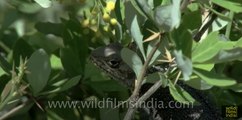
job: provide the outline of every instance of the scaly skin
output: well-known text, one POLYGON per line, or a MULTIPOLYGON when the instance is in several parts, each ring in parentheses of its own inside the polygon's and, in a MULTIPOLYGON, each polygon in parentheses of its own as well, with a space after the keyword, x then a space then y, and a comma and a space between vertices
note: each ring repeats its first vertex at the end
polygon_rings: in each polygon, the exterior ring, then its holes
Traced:
POLYGON ((131 87, 134 82, 135 78, 135 75, 131 68, 125 63, 123 61, 120 55, 120 50, 121 52, 122 47, 120 44, 116 43, 115 44, 111 44, 105 47, 101 47, 96 49, 91 53, 90 60, 98 67, 106 72, 109 76, 126 86, 131 87))

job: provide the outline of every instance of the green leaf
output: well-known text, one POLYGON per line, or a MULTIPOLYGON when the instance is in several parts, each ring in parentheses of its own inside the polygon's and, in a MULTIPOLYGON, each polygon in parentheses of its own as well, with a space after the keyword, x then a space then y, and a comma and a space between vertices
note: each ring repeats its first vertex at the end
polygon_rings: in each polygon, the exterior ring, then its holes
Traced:
POLYGON ((160 30, 163 30, 167 32, 171 31, 175 28, 179 28, 178 27, 180 24, 180 4, 181 0, 172 0, 172 4, 170 5, 162 5, 155 8, 154 13, 154 20, 160 30))
POLYGON ((52 34, 58 36, 62 36, 63 31, 64 27, 63 24, 59 23, 42 22, 39 22, 35 24, 35 28, 40 32, 46 34, 52 34))
POLYGON ((51 86, 47 86, 46 89, 42 90, 44 91, 39 94, 41 95, 46 95, 55 93, 60 92, 61 88, 62 85, 68 81, 67 77, 66 79, 62 79, 57 81, 58 82, 51 83, 51 86))
POLYGON ((1 56, 3 55, 0 55, 0 66, 3 71, 4 69, 4 73, 5 72, 8 74, 10 74, 11 69, 11 65, 5 60, 6 59, 1 56))
MULTIPOLYGON (((201 90, 206 90, 212 88, 213 86, 208 84, 196 75, 192 75, 190 80, 186 81, 186 85, 187 83, 188 85, 193 87, 194 88, 201 90)), ((207 71, 211 71, 213 69, 214 65, 215 64, 193 64, 193 69, 194 67, 197 68, 202 69, 207 71)))
POLYGON ((170 92, 174 99, 178 101, 179 102, 183 103, 184 104, 191 104, 195 103, 195 99, 187 92, 182 88, 181 87, 177 85, 169 84, 170 85, 169 88, 170 92))
POLYGON ((216 86, 222 86, 220 87, 230 86, 236 84, 236 81, 233 79, 220 75, 213 73, 209 71, 203 70, 199 68, 194 68, 193 71, 194 73, 208 84, 216 86))
POLYGON ((149 83, 153 83, 153 84, 160 80, 160 76, 158 72, 156 72, 152 74, 148 74, 148 75, 145 79, 142 84, 149 83))
POLYGON ((214 65, 215 64, 193 64, 193 67, 199 68, 205 70, 209 71, 213 69, 214 65))
POLYGON ((189 33, 186 27, 187 26, 181 25, 179 28, 173 31, 172 32, 171 34, 174 41, 176 45, 176 49, 178 50, 182 50, 183 55, 187 56, 189 58, 191 57, 192 45, 193 40, 192 37, 191 33, 189 33))
POLYGON ((214 32, 212 33, 211 33, 199 44, 194 48, 192 55, 193 55, 192 59, 193 63, 217 63, 226 62, 234 60, 241 60, 242 58, 242 39, 238 40, 237 42, 235 41, 224 41, 223 38, 218 35, 218 32, 214 32))
MULTIPOLYGON (((205 5, 205 9, 206 8, 218 16, 217 18, 220 19, 230 22, 232 21, 230 17, 228 15, 229 12, 228 11, 224 13, 222 13, 218 11, 217 11, 211 7, 209 6, 211 5, 205 5)), ((216 18, 214 22, 218 22, 216 20, 216 18)), ((215 31, 215 30, 214 29, 214 31, 215 31)))
POLYGON ((24 58, 22 59, 29 58, 34 51, 32 47, 25 41, 27 40, 22 39, 18 39, 14 45, 13 50, 13 59, 16 66, 19 66, 20 57, 24 58))
MULTIPOLYGON (((152 58, 149 63, 149 65, 153 64, 161 54, 162 52, 163 54, 165 50, 162 43, 164 42, 162 42, 159 47, 156 51, 152 57, 152 58)), ((157 43, 157 40, 152 40, 154 41, 149 42, 147 49, 147 53, 146 51, 147 55, 147 58, 153 48, 157 46, 154 45, 157 43)))
POLYGON ((62 64, 67 73, 72 76, 76 76, 82 74, 84 74, 85 67, 85 63, 87 58, 88 48, 88 40, 90 40, 90 36, 81 35, 82 31, 80 23, 77 19, 72 16, 70 16, 70 20, 62 20, 64 24, 63 38, 64 46, 66 47, 61 48, 60 51, 60 56, 62 64))
POLYGON ((30 3, 24 2, 19 5, 18 6, 18 10, 24 13, 30 14, 34 14, 40 11, 41 9, 42 11, 42 8, 39 4, 35 3, 30 3))
MULTIPOLYGON (((1 66, 0 68, 0 77, 5 74, 5 72, 2 68, 1 66)), ((0 88, 1 90, 1 86, 0 88)), ((0 55, 0 57, 1 57, 1 56, 0 55)), ((8 72, 8 74, 9 74, 9 73, 8 72)))
POLYGON ((185 81, 190 79, 190 75, 192 74, 193 67, 192 69, 192 63, 190 59, 184 56, 183 55, 181 50, 177 51, 176 49, 174 52, 174 54, 176 58, 175 60, 176 60, 177 65, 180 69, 182 71, 183 77, 185 81))
POLYGON ((60 57, 59 59, 56 55, 51 55, 50 59, 51 63, 51 68, 56 69, 62 69, 63 67, 61 63, 60 57))
POLYGON ((76 85, 77 85, 80 80, 81 76, 79 75, 70 79, 65 79, 59 80, 55 83, 54 83, 50 86, 45 91, 40 93, 42 95, 46 95, 59 92, 65 91, 76 85))
POLYGON ((48 53, 52 53, 59 48, 63 47, 63 39, 59 37, 52 35, 46 35, 39 32, 35 32, 37 33, 30 35, 32 36, 25 37, 27 38, 26 41, 32 46, 36 46, 42 48, 48 53))
POLYGON ((33 0, 41 6, 41 7, 46 8, 50 7, 52 3, 50 0, 33 0))
MULTIPOLYGON (((105 95, 108 92, 127 92, 127 90, 127 88, 121 85, 116 81, 112 80, 104 80, 100 81, 89 81, 85 84, 89 86, 99 94, 101 95, 105 95)), ((127 98, 129 95, 130 94, 126 93, 127 98)))
POLYGON ((81 74, 83 71, 83 70, 79 57, 77 55, 79 54, 71 48, 63 48, 61 49, 60 50, 60 56, 62 64, 67 73, 69 73, 69 75, 74 76, 81 74))
POLYGON ((123 35, 122 28, 121 24, 119 22, 114 26, 115 30, 115 36, 117 41, 121 41, 123 39, 123 35))
POLYGON ((107 104, 106 106, 108 107, 106 107, 99 109, 100 119, 101 120, 118 120, 122 119, 120 115, 120 113, 124 112, 119 109, 113 109, 114 106, 113 106, 109 104, 110 105, 107 104))
POLYGON ((209 59, 207 58, 212 56, 211 55, 217 54, 215 53, 219 50, 216 49, 220 49, 213 46, 215 45, 220 41, 216 40, 218 39, 218 32, 212 32, 214 33, 210 33, 203 41, 202 39, 202 42, 197 44, 195 48, 193 49, 192 54, 192 60, 194 63, 199 62, 205 61, 202 59, 209 59))
POLYGON ((27 74, 27 78, 30 85, 33 91, 34 95, 37 95, 46 85, 48 81, 51 70, 50 61, 49 62, 49 57, 43 49, 39 49, 31 55, 30 59, 28 61, 27 66, 27 70, 31 73, 27 74))
POLYGON ((77 76, 76 76, 70 79, 63 84, 60 88, 59 92, 64 91, 76 85, 77 85, 80 80, 81 76, 79 75, 77 76))
MULTIPOLYGON (((188 29, 193 30, 195 30, 201 26, 202 22, 201 14, 200 9, 196 9, 195 11, 184 13, 184 15, 182 15, 182 20, 187 22, 182 22, 181 25, 186 26, 187 29, 190 30, 188 29)), ((192 3, 191 7, 193 5, 192 3)))
POLYGON ((242 4, 241 0, 211 0, 212 2, 227 9, 237 13, 242 12, 242 4))
POLYGON ((220 61, 212 60, 214 56, 216 56, 219 52, 220 51, 232 49, 235 47, 236 43, 237 42, 229 41, 223 41, 223 37, 222 39, 218 34, 218 32, 212 32, 200 43, 195 47, 194 48, 192 54, 193 57, 192 58, 193 63, 211 63, 211 60, 213 64, 220 61), (210 62, 206 62, 206 61, 210 61, 210 62))
POLYGON ((137 77, 138 75, 139 77, 139 74, 142 68, 142 64, 143 65, 141 60, 139 56, 133 51, 127 48, 123 48, 121 51, 121 56, 125 63, 127 63, 134 71, 137 77))
POLYGON ((238 92, 242 93, 242 83, 239 83, 230 87, 229 88, 236 92, 238 92))
POLYGON ((207 90, 212 88, 213 86, 207 83, 203 80, 197 76, 193 75, 192 77, 191 75, 191 79, 187 81, 186 82, 187 85, 191 86, 196 89, 201 90, 207 90))
POLYGON ((217 31, 223 29, 228 23, 229 22, 218 17, 217 20, 216 18, 212 24, 212 31, 217 31))
POLYGON ((162 87, 167 87, 168 83, 168 81, 165 75, 159 72, 156 72, 152 74, 148 74, 148 75, 145 79, 142 84, 148 83, 152 83, 153 84, 157 82, 157 81, 161 81, 162 83, 162 87))
POLYGON ((240 47, 236 47, 236 48, 228 50, 221 50, 212 58, 206 61, 208 63, 213 62, 218 63, 231 61, 236 60, 242 60, 242 48, 240 47))
MULTIPOLYGON (((149 19, 153 19, 154 18, 153 13, 153 9, 152 11, 153 7, 153 2, 152 4, 153 0, 148 0, 150 1, 144 0, 135 0, 137 4, 141 10, 142 12, 139 13, 144 14, 146 15, 144 16, 151 18, 149 19)), ((135 8, 138 10, 140 9, 135 8)))
POLYGON ((145 22, 146 18, 144 14, 139 8, 135 1, 134 0, 132 1, 128 1, 124 2, 125 11, 124 15, 125 13, 125 20, 124 18, 126 26, 128 29, 129 30, 131 30, 131 25, 135 17, 137 16, 137 21, 138 19, 140 23, 141 23, 145 22))
POLYGON ((140 30, 139 25, 137 20, 137 16, 135 16, 131 24, 131 30, 130 30, 132 37, 138 46, 140 51, 141 51, 142 54, 144 59, 146 59, 143 45, 143 36, 140 30))

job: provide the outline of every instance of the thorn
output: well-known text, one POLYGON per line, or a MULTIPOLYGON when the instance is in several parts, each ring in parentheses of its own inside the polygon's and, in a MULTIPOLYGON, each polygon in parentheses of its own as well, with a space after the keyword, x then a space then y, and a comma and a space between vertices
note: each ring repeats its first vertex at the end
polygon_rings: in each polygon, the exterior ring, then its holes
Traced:
POLYGON ((160 32, 155 32, 149 29, 146 30, 151 31, 149 32, 154 33, 143 41, 144 42, 146 42, 154 40, 159 37, 160 39, 160 32))

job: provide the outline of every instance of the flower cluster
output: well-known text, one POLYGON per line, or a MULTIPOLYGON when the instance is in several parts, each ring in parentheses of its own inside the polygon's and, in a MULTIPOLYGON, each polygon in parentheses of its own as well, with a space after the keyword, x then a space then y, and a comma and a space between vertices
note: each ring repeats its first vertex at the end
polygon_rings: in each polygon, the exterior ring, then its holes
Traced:
POLYGON ((117 24, 117 20, 114 18, 110 18, 110 14, 112 10, 113 11, 115 8, 115 2, 111 1, 108 1, 106 4, 105 10, 103 16, 103 20, 106 22, 110 22, 112 26, 113 25, 116 25, 117 24))
POLYGON ((83 32, 84 34, 88 34, 90 30, 95 32, 95 37, 100 38, 106 36, 103 34, 110 33, 114 34, 116 33, 112 30, 112 26, 114 26, 118 24, 118 22, 116 18, 110 16, 115 16, 115 11, 114 13, 115 7, 115 1, 111 0, 107 0, 105 4, 103 4, 100 2, 96 2, 96 4, 91 9, 89 14, 89 12, 85 13, 85 19, 81 21, 81 24, 84 29, 83 32))

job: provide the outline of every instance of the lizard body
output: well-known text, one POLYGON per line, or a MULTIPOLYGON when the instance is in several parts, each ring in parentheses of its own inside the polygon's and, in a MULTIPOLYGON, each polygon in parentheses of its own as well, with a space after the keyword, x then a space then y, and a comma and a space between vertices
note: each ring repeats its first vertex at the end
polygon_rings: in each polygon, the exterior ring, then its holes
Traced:
MULTIPOLYGON (((178 85, 180 85, 180 86, 191 94, 193 98, 195 98, 201 105, 197 106, 193 106, 193 108, 155 108, 156 106, 155 105, 153 109, 147 109, 149 110, 145 112, 151 117, 148 119, 161 120, 171 120, 169 119, 176 120, 218 120, 222 119, 220 116, 220 112, 215 108, 213 104, 206 95, 202 93, 202 91, 197 90, 190 87, 179 81, 178 80, 178 85)), ((136 78, 134 73, 130 67, 124 62, 123 61, 120 54, 122 47, 119 43, 113 43, 115 44, 106 45, 108 46, 98 48, 92 51, 90 58, 90 59, 96 66, 100 68, 104 71, 111 77, 115 80, 116 80, 129 87, 131 87, 134 82, 135 78, 136 78)), ((155 98, 156 100, 164 102, 165 107, 166 105, 167 107, 170 101, 175 101, 171 95, 168 87, 164 88, 161 88, 154 93, 150 98, 150 99, 155 98)), ((146 84, 142 86, 141 91, 141 95, 145 93, 152 85, 148 84, 146 84)))

